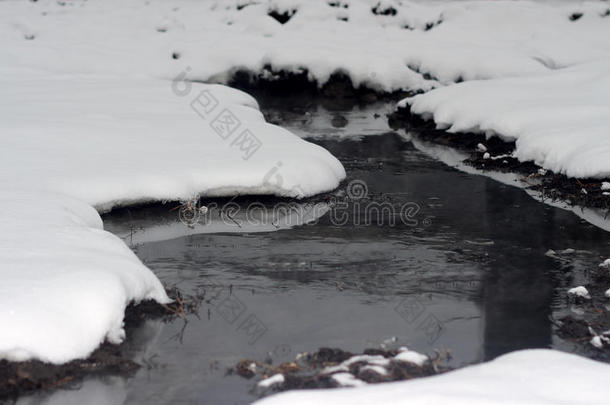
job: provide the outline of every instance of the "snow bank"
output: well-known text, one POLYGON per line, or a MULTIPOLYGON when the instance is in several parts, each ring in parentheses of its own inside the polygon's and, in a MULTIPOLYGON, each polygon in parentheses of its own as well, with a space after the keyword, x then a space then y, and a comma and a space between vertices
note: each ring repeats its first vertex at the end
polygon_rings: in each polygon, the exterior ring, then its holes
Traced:
POLYGON ((26 74, 7 74, 0 78, 1 95, 0 130, 2 134, 0 186, 2 193, 0 216, 4 236, 0 237, 0 358, 23 360, 33 358, 59 363, 86 356, 105 339, 117 343, 123 339, 122 318, 128 301, 150 298, 165 302, 167 298, 158 280, 117 237, 103 231, 100 217, 91 206, 104 211, 117 205, 141 201, 189 198, 194 195, 271 194, 300 197, 335 188, 345 175, 342 165, 324 149, 308 143, 280 128, 266 124, 253 99, 241 92, 215 85, 193 85, 191 95, 178 96, 172 93, 171 83, 154 79, 123 79, 114 77, 82 76, 60 77, 31 71, 26 74), (235 129, 214 125, 216 116, 223 118, 228 114, 239 124, 235 129), (218 106, 208 115, 200 104, 202 94, 219 102, 218 106), (244 133, 248 136, 255 148, 243 147, 244 133))
POLYGON ((605 404, 610 394, 610 389, 606 382, 610 375, 610 368, 605 364, 570 354, 542 349, 538 350, 523 350, 502 356, 490 362, 465 368, 442 375, 402 382, 372 385, 356 388, 328 390, 295 391, 273 396, 256 402, 256 405, 289 404, 293 405, 308 404, 356 405, 385 404, 405 405, 446 403, 471 405, 496 403, 501 402, 515 404, 588 404, 605 404))
POLYGON ((0 238, 0 323, 0 358, 18 361, 33 358, 54 363, 62 363, 76 358, 85 357, 105 339, 118 344, 124 337, 122 323, 125 306, 132 300, 153 299, 163 303, 169 301, 159 281, 119 238, 103 230, 101 219, 94 209, 81 201, 59 194, 43 192, 28 192, 4 188, 0 197, 0 224, 3 232, 0 238))
POLYGON ((533 161, 544 168, 573 177, 590 177, 605 178, 610 177, 610 138, 607 133, 610 126, 610 57, 602 60, 529 77, 513 78, 467 82, 443 88, 406 100, 410 104, 412 112, 433 119, 439 128, 444 128, 451 132, 473 132, 499 136, 506 140, 516 140, 515 157, 522 161, 533 161))
POLYGON ((0 113, 0 133, 6 134, 0 154, 1 165, 11 169, 0 172, 0 184, 20 184, 29 187, 61 192, 81 199, 104 211, 116 205, 139 201, 188 199, 194 195, 273 194, 299 198, 334 189, 346 174, 341 164, 324 149, 304 141, 279 127, 266 123, 253 98, 239 91, 217 85, 191 84, 189 93, 179 84, 180 95, 174 94, 171 82, 142 78, 121 78, 92 75, 84 76, 58 77, 30 72, 26 74, 3 75, 0 79, 2 109, 0 113))

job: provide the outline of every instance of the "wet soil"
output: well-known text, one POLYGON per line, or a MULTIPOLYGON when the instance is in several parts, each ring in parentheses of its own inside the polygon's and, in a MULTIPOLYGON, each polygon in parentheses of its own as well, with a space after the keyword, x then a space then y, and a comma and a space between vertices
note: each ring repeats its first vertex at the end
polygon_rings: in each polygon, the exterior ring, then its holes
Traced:
POLYGON ((433 122, 424 120, 411 112, 408 106, 399 108, 388 116, 389 124, 394 130, 403 129, 417 133, 418 138, 430 142, 466 152, 471 156, 463 163, 484 171, 495 171, 516 173, 532 180, 531 189, 541 192, 544 197, 553 200, 566 202, 572 206, 601 209, 610 211, 610 197, 601 189, 602 183, 609 179, 569 178, 564 175, 543 169, 530 161, 522 162, 511 156, 515 149, 515 142, 506 142, 496 137, 487 139, 483 134, 465 133, 449 133, 445 131, 436 129, 433 122))

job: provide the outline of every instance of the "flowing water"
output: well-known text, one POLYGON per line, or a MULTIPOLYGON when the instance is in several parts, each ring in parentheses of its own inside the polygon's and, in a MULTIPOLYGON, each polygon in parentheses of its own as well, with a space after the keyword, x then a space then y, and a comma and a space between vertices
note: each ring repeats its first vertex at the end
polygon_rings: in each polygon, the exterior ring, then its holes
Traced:
POLYGON ((357 352, 369 347, 407 347, 426 353, 443 348, 452 351, 452 367, 483 361, 516 349, 552 347, 574 352, 578 348, 554 336, 551 318, 579 311, 566 300, 566 289, 587 281, 587 269, 597 265, 610 249, 610 234, 568 212, 536 201, 524 191, 482 176, 469 174, 453 169, 422 151, 411 137, 390 130, 383 115, 392 105, 381 103, 367 106, 290 103, 285 101, 261 103, 269 119, 328 149, 344 163, 349 177, 340 191, 292 206, 291 215, 277 208, 280 200, 261 199, 254 216, 246 209, 255 198, 230 201, 234 208, 230 220, 211 209, 208 223, 189 227, 180 222, 173 204, 112 212, 104 218, 106 228, 120 235, 166 285, 174 285, 186 293, 221 291, 222 299, 202 304, 198 317, 190 316, 187 321, 147 321, 130 334, 125 351, 144 367, 130 380, 115 377, 89 379, 76 388, 33 398, 60 403, 94 403, 164 404, 169 402, 209 404, 248 404, 257 397, 251 392, 254 382, 224 372, 243 358, 270 359, 275 363, 290 360, 298 353, 329 346, 357 352), (553 258, 544 254, 550 249, 558 250, 573 249, 553 258))

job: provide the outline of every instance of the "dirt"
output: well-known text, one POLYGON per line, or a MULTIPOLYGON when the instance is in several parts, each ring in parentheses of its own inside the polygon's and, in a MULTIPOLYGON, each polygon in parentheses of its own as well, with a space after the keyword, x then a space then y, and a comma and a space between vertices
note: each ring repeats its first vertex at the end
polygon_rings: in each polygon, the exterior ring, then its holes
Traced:
MULTIPOLYGON (((338 371, 328 371, 329 367, 337 366, 356 355, 338 348, 320 348, 317 352, 300 354, 292 361, 282 363, 276 366, 272 364, 270 360, 262 361, 246 359, 240 361, 235 368, 228 371, 248 379, 254 379, 257 383, 276 374, 281 374, 284 378, 283 382, 264 387, 258 384, 252 389, 253 393, 262 396, 287 390, 298 389, 336 388, 341 386, 333 377, 338 371)), ((379 373, 369 366, 375 364, 363 359, 353 362, 347 366, 347 372, 356 378, 370 384, 406 380, 440 374, 450 370, 445 364, 450 357, 448 353, 439 353, 421 366, 391 359, 398 354, 399 350, 367 349, 361 354, 372 356, 380 356, 388 360, 388 364, 383 366, 385 373, 379 373)))
MULTIPOLYGON (((76 360, 60 365, 56 365, 36 360, 32 361, 12 362, 5 360, 0 360, 0 403, 15 401, 20 396, 37 391, 65 387, 83 380, 85 377, 95 375, 99 376, 108 375, 127 377, 131 376, 142 366, 123 355, 123 344, 118 345, 105 342, 87 358, 76 360)), ((136 305, 129 305, 126 310, 124 319, 127 336, 144 321, 148 319, 162 319, 168 321, 179 317, 183 318, 198 311, 201 301, 200 297, 184 297, 176 288, 166 290, 168 294, 175 302, 168 305, 161 305, 153 301, 144 301, 136 305)))
POLYGON ((280 97, 299 96, 321 97, 334 100, 351 99, 363 104, 370 103, 381 100, 396 100, 416 93, 403 91, 390 93, 384 92, 379 92, 365 84, 356 87, 348 75, 340 71, 333 73, 326 83, 320 83, 316 80, 311 78, 307 69, 303 68, 293 71, 277 70, 271 65, 265 65, 260 72, 241 69, 234 71, 227 83, 230 86, 256 95, 263 93, 268 96, 276 96, 280 97))

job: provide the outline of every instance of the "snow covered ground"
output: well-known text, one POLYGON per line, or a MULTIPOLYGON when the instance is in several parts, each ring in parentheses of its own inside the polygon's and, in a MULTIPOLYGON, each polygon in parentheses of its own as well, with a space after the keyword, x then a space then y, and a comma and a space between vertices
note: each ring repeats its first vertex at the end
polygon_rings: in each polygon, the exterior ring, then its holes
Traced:
POLYGON ((351 405, 390 404, 396 405, 429 404, 495 404, 499 403, 516 404, 606 404, 610 393, 610 389, 605 382, 610 376, 610 369, 607 365, 573 355, 549 350, 525 350, 505 355, 490 362, 465 368, 442 375, 404 382, 329 390, 295 391, 277 395, 255 402, 256 405, 290 405, 313 404, 351 405))

